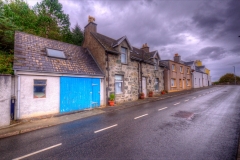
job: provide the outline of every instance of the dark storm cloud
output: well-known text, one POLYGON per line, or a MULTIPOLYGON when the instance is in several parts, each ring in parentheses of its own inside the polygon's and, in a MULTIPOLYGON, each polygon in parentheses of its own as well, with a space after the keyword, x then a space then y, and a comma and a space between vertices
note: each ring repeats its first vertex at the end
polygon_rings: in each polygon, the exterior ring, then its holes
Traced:
MULTIPOLYGON (((117 39, 125 35, 127 36, 133 46, 137 47, 141 47, 143 43, 148 43, 150 50, 158 50, 162 59, 171 59, 175 53, 179 53, 182 57, 183 60, 194 60, 199 59, 213 67, 210 62, 214 63, 214 67, 219 67, 232 61, 239 55, 240 31, 240 0, 227 0, 223 1, 215 0, 193 0, 195 1, 183 0, 178 1, 176 0, 92 0, 67 0, 59 0, 63 5, 65 12, 70 15, 72 26, 77 23, 84 29, 84 27, 87 23, 89 15, 96 17, 97 28, 98 32, 113 38, 117 39), (228 59, 227 63, 223 60, 228 59)), ((212 74, 219 69, 214 68, 211 72, 212 74)))
POLYGON ((211 46, 213 47, 206 47, 201 49, 195 54, 194 54, 187 58, 189 60, 197 59, 204 60, 208 59, 212 60, 216 61, 214 60, 219 60, 225 57, 226 57, 227 53, 225 49, 221 47, 211 46))
POLYGON ((240 56, 240 45, 237 45, 230 50, 233 54, 240 56))

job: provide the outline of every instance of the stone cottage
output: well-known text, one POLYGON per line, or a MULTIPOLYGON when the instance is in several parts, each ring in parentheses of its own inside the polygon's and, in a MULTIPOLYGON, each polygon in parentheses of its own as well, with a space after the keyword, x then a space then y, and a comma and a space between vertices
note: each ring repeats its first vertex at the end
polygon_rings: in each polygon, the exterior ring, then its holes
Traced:
POLYGON ((148 45, 144 44, 140 49, 132 46, 127 37, 125 35, 117 40, 106 36, 97 32, 97 25, 98 24, 94 23, 95 19, 89 16, 89 23, 85 26, 84 35, 84 40, 83 47, 88 48, 104 73, 105 77, 106 90, 105 91, 106 97, 106 101, 108 101, 108 98, 111 93, 115 93, 115 102, 120 103, 128 101, 133 101, 138 99, 141 92, 145 93, 145 96, 147 96, 148 92, 153 90, 154 94, 158 94, 164 89, 163 78, 163 68, 159 67, 159 63, 160 57, 158 51, 150 51, 148 45))

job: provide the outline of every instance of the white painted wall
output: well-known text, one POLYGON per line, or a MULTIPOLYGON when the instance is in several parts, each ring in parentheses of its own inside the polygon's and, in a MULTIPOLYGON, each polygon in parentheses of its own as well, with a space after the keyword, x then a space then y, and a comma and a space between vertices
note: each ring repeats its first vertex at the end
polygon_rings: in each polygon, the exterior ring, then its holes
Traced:
POLYGON ((202 73, 194 71, 193 74, 193 86, 192 84, 193 88, 198 88, 203 87, 202 78, 203 78, 202 74, 203 75, 202 73))
MULTIPOLYGON (((18 119, 28 118, 32 117, 45 115, 50 114, 59 113, 59 109, 60 103, 59 105, 60 99, 60 83, 59 85, 60 80, 59 77, 41 76, 21 75, 20 76, 21 81, 20 86, 20 98, 19 115, 18 119), (46 98, 34 98, 33 95, 34 79, 43 79, 47 80, 46 93, 46 98)), ((16 107, 17 109, 17 104, 16 107)))
POLYGON ((0 127, 1 127, 5 126, 10 125, 10 108, 11 92, 11 75, 0 75, 0 127))

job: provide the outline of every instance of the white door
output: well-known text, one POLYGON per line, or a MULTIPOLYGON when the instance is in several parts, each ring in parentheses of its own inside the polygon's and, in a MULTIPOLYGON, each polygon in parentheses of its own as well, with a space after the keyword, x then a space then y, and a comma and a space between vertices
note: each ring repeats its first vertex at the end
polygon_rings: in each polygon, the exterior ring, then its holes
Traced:
POLYGON ((146 78, 144 77, 142 77, 142 91, 145 95, 146 98, 147 95, 146 82, 146 78))

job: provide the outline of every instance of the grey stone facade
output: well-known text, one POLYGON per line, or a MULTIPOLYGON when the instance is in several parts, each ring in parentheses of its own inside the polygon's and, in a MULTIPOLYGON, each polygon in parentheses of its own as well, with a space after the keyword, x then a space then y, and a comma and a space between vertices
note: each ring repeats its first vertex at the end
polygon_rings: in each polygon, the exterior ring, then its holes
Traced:
POLYGON ((164 88, 163 73, 163 69, 156 62, 160 60, 159 55, 157 51, 149 52, 149 48, 146 44, 140 49, 131 46, 128 40, 125 36, 120 38, 116 40, 101 34, 97 33, 97 25, 98 24, 90 22, 85 28, 84 35, 85 39, 84 40, 83 46, 89 49, 101 68, 104 72, 105 76, 106 92, 106 102, 110 94, 113 93, 115 94, 115 103, 120 103, 137 100, 139 98, 139 94, 144 91, 142 91, 142 77, 146 77, 146 87, 147 93, 152 90, 155 94, 159 94, 164 88), (115 87, 116 83, 115 79, 116 75, 122 76, 123 80, 122 93, 116 93, 115 87), (127 48, 127 63, 121 63, 121 47, 127 48), (158 90, 154 89, 156 88, 155 83, 157 77, 159 84, 158 90))

